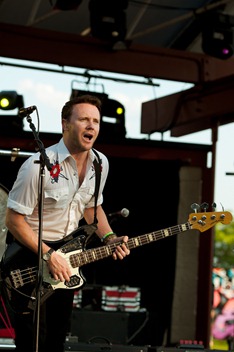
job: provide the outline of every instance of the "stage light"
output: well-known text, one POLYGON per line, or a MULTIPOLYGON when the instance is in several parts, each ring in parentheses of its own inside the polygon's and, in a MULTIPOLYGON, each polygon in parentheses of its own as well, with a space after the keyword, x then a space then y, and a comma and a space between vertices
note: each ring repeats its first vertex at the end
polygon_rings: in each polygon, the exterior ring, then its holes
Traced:
POLYGON ((228 59, 233 56, 234 52, 233 37, 233 32, 231 31, 225 31, 225 33, 222 33, 222 38, 214 38, 216 37, 210 38, 210 37, 206 39, 207 38, 203 35, 202 48, 205 54, 221 59, 225 60, 228 59))
MULTIPOLYGON (((90 0, 89 4, 90 18, 90 22, 91 32, 94 37, 105 40, 110 41, 113 45, 115 49, 115 43, 124 43, 125 36, 127 31, 126 24, 126 10, 128 6, 128 0, 90 0)), ((127 47, 125 45, 121 45, 117 44, 116 50, 120 50, 127 47)))
POLYGON ((123 116, 125 112, 125 108, 124 107, 119 101, 111 99, 110 100, 109 98, 104 101, 102 109, 102 113, 104 116, 111 117, 118 119, 119 119, 123 116))
POLYGON ((0 113, 0 131, 4 133, 4 135, 17 136, 22 132, 23 132, 23 126, 24 128, 23 120, 18 114, 20 108, 24 107, 23 95, 18 95, 16 91, 1 91, 0 94, 0 110, 8 111, 18 109, 17 113, 13 115, 8 114, 6 115, 1 115, 0 113))
POLYGON ((202 49, 205 54, 224 60, 225 60, 233 56, 234 52, 234 17, 227 15, 215 12, 211 12, 203 16, 202 37, 202 49))
POLYGON ((23 99, 22 95, 18 95, 16 91, 1 91, 0 94, 0 109, 5 110, 13 110, 17 108, 20 108, 24 106, 23 99))
POLYGON ((124 111, 122 107, 118 107, 116 110, 116 114, 118 115, 122 115, 124 111))

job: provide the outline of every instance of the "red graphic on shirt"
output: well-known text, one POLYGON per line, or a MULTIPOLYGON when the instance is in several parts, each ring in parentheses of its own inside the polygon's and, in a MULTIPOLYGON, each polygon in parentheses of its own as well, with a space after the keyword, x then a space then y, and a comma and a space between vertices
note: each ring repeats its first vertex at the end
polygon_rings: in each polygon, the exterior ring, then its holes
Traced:
POLYGON ((52 168, 50 172, 50 175, 52 179, 52 182, 54 182, 58 183, 58 179, 61 171, 60 166, 57 160, 54 165, 53 164, 52 168))

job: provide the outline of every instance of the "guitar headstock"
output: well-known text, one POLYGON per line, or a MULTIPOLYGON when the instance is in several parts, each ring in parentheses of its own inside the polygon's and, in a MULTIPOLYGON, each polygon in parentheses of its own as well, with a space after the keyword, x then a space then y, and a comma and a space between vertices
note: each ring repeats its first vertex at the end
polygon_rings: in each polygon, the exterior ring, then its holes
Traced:
POLYGON ((225 224, 225 225, 230 223, 231 222, 233 217, 231 213, 227 211, 216 212, 214 211, 215 212, 191 213, 189 216, 189 221, 192 228, 192 229, 196 229, 200 231, 201 232, 203 232, 209 229, 219 223, 225 224))

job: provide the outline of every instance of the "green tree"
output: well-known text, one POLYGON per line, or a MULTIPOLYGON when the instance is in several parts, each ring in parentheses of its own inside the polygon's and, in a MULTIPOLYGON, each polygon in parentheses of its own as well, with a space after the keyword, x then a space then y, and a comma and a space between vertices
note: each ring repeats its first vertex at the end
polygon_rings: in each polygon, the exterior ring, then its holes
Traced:
POLYGON ((222 268, 229 269, 234 267, 234 222, 232 222, 228 225, 224 225, 220 224, 216 225, 215 229, 214 256, 213 263, 214 267, 218 267, 222 268))

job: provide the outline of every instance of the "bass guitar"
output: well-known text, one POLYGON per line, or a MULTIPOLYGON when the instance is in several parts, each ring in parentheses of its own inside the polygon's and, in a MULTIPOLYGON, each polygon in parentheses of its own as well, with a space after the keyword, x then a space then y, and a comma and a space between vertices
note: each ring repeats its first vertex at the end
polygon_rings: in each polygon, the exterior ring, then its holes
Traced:
MULTIPOLYGON (((38 256, 14 240, 7 248, 3 256, 1 263, 1 272, 2 290, 12 309, 20 313, 25 313, 29 310, 34 309, 36 298, 38 275, 38 256)), ((85 283, 85 279, 80 268, 85 265, 111 256, 116 247, 120 242, 115 243, 91 249, 85 249, 86 235, 80 232, 83 228, 79 228, 69 235, 65 239, 46 243, 67 260, 72 271, 72 275, 69 282, 62 282, 53 278, 48 270, 47 264, 43 261, 42 268, 43 276, 40 291, 40 303, 44 302, 56 289, 77 289, 82 287, 85 283)), ((192 213, 186 223, 167 228, 128 239, 127 245, 130 250, 155 241, 175 235, 185 231, 194 229, 203 232, 209 229, 218 223, 227 224, 231 222, 232 218, 231 212, 216 212, 192 213)))

